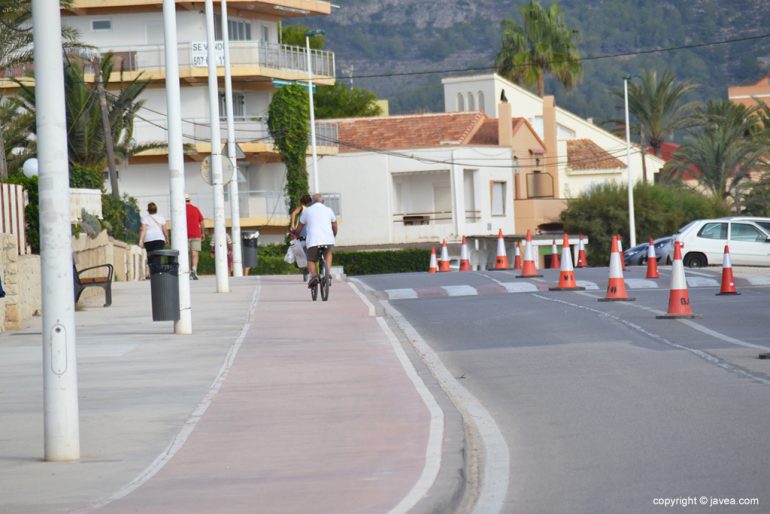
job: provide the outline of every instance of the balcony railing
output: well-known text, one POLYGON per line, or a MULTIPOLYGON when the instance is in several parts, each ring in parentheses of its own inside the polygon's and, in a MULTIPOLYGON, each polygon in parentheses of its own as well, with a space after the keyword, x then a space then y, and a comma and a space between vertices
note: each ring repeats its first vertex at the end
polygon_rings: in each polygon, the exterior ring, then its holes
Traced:
MULTIPOLYGON (((235 138, 237 143, 263 143, 272 144, 273 140, 269 132, 266 122, 258 118, 242 117, 235 117, 235 138)), ((167 141, 167 118, 152 119, 144 117, 135 121, 135 130, 134 137, 139 145, 155 141, 167 141)), ((211 131, 208 118, 182 118, 183 144, 197 144, 210 142, 211 136, 211 131)), ((315 123, 318 146, 338 147, 338 127, 336 123, 319 121, 315 123)), ((226 123, 223 121, 220 125, 220 138, 224 141, 227 137, 226 123)))
MULTIPOLYGON (((253 66, 278 70, 287 70, 307 73, 307 56, 305 47, 271 44, 259 41, 230 41, 230 61, 232 67, 253 66)), ((164 45, 131 45, 99 48, 100 53, 112 52, 114 71, 159 71, 165 67, 164 45)), ((207 68, 207 56, 204 42, 186 42, 178 44, 178 59, 180 68, 197 67, 207 68)), ((311 63, 314 76, 335 77, 335 57, 333 52, 311 49, 311 63)), ((223 66, 223 51, 219 43, 215 52, 217 56, 217 66, 223 66)), ((93 71, 87 66, 86 72, 93 71)))

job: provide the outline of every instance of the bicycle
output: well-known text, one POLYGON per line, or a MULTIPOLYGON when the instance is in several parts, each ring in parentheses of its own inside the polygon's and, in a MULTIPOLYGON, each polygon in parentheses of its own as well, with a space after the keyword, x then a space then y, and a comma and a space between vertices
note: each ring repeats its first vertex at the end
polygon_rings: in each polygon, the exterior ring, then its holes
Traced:
POLYGON ((325 257, 327 246, 322 245, 318 247, 319 249, 319 259, 317 264, 318 280, 314 286, 310 288, 312 301, 317 301, 318 293, 320 289, 322 301, 327 301, 328 299, 331 280, 330 270, 328 269, 325 261, 325 257))

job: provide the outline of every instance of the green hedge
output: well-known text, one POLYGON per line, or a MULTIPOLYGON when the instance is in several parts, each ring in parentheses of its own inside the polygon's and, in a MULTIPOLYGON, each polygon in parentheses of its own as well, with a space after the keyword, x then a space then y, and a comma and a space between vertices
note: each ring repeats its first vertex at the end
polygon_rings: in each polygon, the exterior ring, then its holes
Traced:
MULTIPOLYGON (((420 249, 399 250, 354 252, 334 252, 334 266, 343 265, 345 274, 353 275, 379 274, 423 271, 427 271, 430 259, 430 250, 420 249)), ((287 264, 283 259, 287 248, 286 244, 273 244, 258 247, 258 267, 250 269, 250 275, 282 275, 297 274, 301 271, 293 264, 287 264)), ((202 242, 202 250, 199 261, 198 274, 215 274, 214 258, 210 255, 210 238, 208 237, 202 242)))
POLYGON ((427 271, 430 260, 430 250, 424 249, 406 249, 402 250, 371 251, 363 252, 334 252, 334 264, 343 266, 346 275, 360 275, 394 273, 427 271))

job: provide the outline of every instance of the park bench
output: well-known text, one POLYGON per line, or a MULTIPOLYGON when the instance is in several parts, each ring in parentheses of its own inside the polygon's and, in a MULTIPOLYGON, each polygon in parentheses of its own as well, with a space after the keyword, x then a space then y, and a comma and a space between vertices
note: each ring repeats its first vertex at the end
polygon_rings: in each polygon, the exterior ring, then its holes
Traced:
POLYGON ((110 264, 103 264, 86 268, 78 271, 73 264, 73 269, 75 292, 75 305, 77 303, 84 290, 90 287, 98 287, 104 289, 105 293, 105 302, 104 307, 111 306, 111 287, 113 276, 113 266, 110 264), (102 270, 106 270, 97 275, 92 272, 92 270, 102 270))

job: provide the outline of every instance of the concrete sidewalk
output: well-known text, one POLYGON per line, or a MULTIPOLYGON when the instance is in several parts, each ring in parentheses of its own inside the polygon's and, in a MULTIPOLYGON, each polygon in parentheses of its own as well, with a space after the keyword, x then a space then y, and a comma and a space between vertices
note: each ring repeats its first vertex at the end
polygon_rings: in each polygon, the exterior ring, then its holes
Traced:
POLYGON ((217 295, 213 277, 192 283, 193 336, 173 336, 171 322, 151 322, 149 282, 115 283, 112 308, 90 307, 76 313, 81 427, 81 461, 72 463, 43 463, 42 352, 40 326, 0 336, 0 513, 134 512, 171 513, 376 513, 404 511, 425 495, 433 480, 431 471, 442 436, 443 415, 418 379, 380 320, 371 316, 367 306, 344 281, 335 281, 329 302, 314 302, 298 276, 231 279, 231 293, 217 295))

